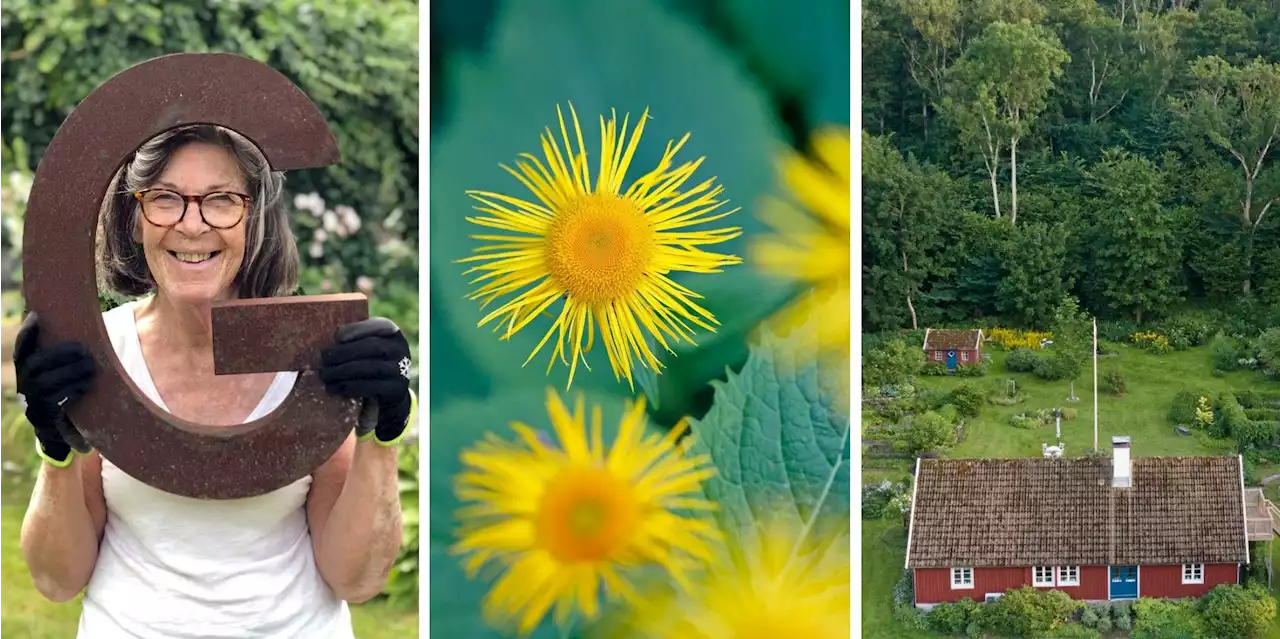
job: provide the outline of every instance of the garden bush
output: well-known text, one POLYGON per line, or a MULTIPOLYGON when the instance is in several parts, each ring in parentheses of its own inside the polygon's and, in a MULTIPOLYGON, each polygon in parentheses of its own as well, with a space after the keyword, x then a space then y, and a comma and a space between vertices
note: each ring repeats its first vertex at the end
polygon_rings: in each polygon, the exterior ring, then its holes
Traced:
POLYGON ((1115 628, 1126 631, 1132 629, 1133 612, 1131 603, 1126 601, 1120 601, 1111 603, 1111 612, 1115 628))
POLYGON ((931 376, 945 376, 951 374, 951 372, 944 363, 930 361, 924 364, 920 370, 920 375, 931 376))
POLYGON ((1211 349, 1211 357, 1213 368, 1225 371, 1235 371, 1244 368, 1242 361, 1249 357, 1251 348, 1248 343, 1219 333, 1212 342, 1211 349))
POLYGON ((1031 350, 1024 348, 1019 348, 1010 352, 1006 358, 1005 363, 1006 369, 1011 372, 1017 372, 1030 373, 1034 372, 1039 362, 1042 358, 1039 354, 1031 350))
POLYGON ((1203 345, 1214 332, 1214 323, 1208 315, 1194 312, 1184 312, 1169 318, 1159 323, 1157 327, 1157 332, 1166 336, 1171 347, 1176 350, 1182 350, 1203 345))
POLYGON ((1098 611, 1099 605, 1093 604, 1085 607, 1082 612, 1080 622, 1084 625, 1090 628, 1096 628, 1100 616, 1098 611))
POLYGON ((1065 421, 1070 421, 1076 419, 1078 415, 1077 409, 1073 408, 1061 408, 1060 411, 1062 415, 1062 419, 1065 421))
POLYGON ((1131 635, 1132 639, 1162 639, 1185 638, 1190 639, 1209 636, 1203 632, 1203 623, 1190 601, 1170 601, 1142 598, 1133 606, 1135 617, 1131 635))
POLYGON ((1258 368, 1264 375, 1273 378, 1280 379, 1280 327, 1275 327, 1267 330, 1258 338, 1256 347, 1258 368))
POLYGON ((935 606, 928 615, 929 624, 934 631, 945 634, 952 635, 964 633, 969 625, 971 613, 980 605, 971 598, 965 598, 955 603, 945 603, 935 606))
POLYGON ((1100 339, 1116 342, 1126 342, 1131 334, 1138 332, 1139 328, 1136 324, 1128 320, 1120 319, 1122 320, 1100 320, 1098 323, 1098 333, 1100 339))
POLYGON ((1245 413, 1248 418, 1255 421, 1280 421, 1280 409, 1270 408, 1254 408, 1250 409, 1246 409, 1245 413))
POLYGON ((1112 371, 1103 376, 1102 387, 1105 392, 1113 396, 1120 397, 1124 396, 1127 392, 1127 387, 1125 378, 1121 373, 1112 371))
POLYGON ((1265 636, 1276 614, 1276 601, 1264 588, 1258 585, 1243 587, 1236 585, 1222 585, 1214 588, 1198 602, 1205 630, 1213 637, 1237 637, 1243 639, 1255 639, 1265 636))
POLYGON ((937 450, 946 448, 954 445, 956 436, 955 422, 936 411, 930 411, 915 417, 904 433, 904 442, 907 452, 916 453, 926 450, 937 450))
POLYGON ((1078 367, 1064 357, 1053 354, 1040 357, 1036 363, 1033 371, 1036 377, 1046 381, 1059 381, 1071 378, 1079 372, 1078 367))
POLYGON ((919 374, 926 361, 922 350, 908 346, 906 342, 900 339, 886 341, 878 348, 868 351, 864 354, 862 367, 863 384, 874 388, 889 385, 911 384, 915 375, 919 374))
POLYGON ((975 385, 968 383, 963 383, 950 392, 949 404, 954 405, 961 417, 976 417, 980 415, 982 407, 986 400, 986 392, 975 385))
POLYGON ((1144 331, 1130 335, 1130 341, 1135 345, 1153 354, 1160 355, 1170 352, 1172 348, 1166 336, 1150 331, 1144 331))
POLYGON ((1023 429, 1033 429, 1040 424, 1035 418, 1027 416, 1025 413, 1019 413, 1010 417, 1009 422, 1010 425, 1016 428, 1023 429))
POLYGON ((1029 586, 1007 591, 1001 598, 986 605, 986 610, 982 616, 984 628, 989 633, 1007 637, 1038 637, 1060 625, 1065 625, 1083 604, 1070 598, 1067 594, 1057 590, 1038 590, 1029 586))

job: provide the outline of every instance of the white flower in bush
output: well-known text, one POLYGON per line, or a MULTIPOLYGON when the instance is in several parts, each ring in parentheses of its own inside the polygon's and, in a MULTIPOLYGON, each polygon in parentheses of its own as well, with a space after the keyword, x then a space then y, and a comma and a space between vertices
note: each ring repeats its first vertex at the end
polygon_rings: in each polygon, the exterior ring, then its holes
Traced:
POLYGON ((335 214, 340 218, 340 221, 349 235, 356 233, 360 228, 361 224, 361 220, 358 214, 352 207, 345 205, 337 205, 334 210, 335 214))
POLYGON ((363 275, 356 278, 356 285, 359 291, 367 295, 371 295, 375 283, 373 279, 363 275))
POLYGON ((312 258, 316 259, 320 259, 324 254, 324 249, 323 244, 313 242, 309 247, 309 254, 312 258))

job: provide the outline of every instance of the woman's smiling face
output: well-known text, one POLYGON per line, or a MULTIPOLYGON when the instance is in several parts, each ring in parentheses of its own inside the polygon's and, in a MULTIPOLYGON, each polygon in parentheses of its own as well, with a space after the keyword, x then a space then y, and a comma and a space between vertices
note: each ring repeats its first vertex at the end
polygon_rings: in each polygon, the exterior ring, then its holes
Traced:
MULTIPOLYGON (((194 202, 188 202, 182 219, 176 224, 169 227, 153 225, 139 210, 137 235, 158 292, 171 300, 196 305, 203 305, 233 297, 235 280, 244 258, 247 226, 243 221, 228 229, 213 228, 204 222, 194 202)), ((202 142, 191 142, 174 151, 163 171, 149 188, 170 190, 186 196, 203 195, 217 191, 247 193, 245 180, 231 152, 220 147, 202 142)))

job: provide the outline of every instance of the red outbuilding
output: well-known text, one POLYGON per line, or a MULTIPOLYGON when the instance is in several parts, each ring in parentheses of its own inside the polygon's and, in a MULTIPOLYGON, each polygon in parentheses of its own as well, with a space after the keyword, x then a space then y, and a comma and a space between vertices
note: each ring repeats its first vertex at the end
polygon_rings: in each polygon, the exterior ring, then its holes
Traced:
POLYGON ((947 368, 953 370, 960 366, 974 365, 981 362, 981 349, 984 336, 981 329, 961 330, 930 329, 926 329, 923 348, 930 363, 944 363, 947 368))
MULTIPOLYGON (((1239 456, 1131 457, 1129 437, 1114 437, 1111 458, 918 459, 908 538, 906 568, 913 572, 916 606, 923 608, 967 598, 982 602, 1023 586, 1060 590, 1078 600, 1092 601, 1200 597, 1219 584, 1238 584, 1242 565, 1250 563, 1242 460, 1239 456)), ((1267 538, 1270 529, 1255 537, 1267 538)))

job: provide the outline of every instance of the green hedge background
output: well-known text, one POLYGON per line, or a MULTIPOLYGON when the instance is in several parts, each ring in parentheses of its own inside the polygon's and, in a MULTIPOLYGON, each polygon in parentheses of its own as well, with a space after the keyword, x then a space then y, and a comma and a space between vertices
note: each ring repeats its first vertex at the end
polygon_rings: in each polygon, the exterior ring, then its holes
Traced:
MULTIPOLYGON (((21 233, 24 208, 33 173, 44 149, 70 111, 102 81, 132 65, 169 52, 230 51, 262 61, 291 78, 318 106, 337 136, 343 162, 323 169, 289 173, 286 188, 303 261, 302 288, 306 294, 359 290, 369 295, 373 314, 389 317, 405 331, 416 356, 418 341, 418 288, 419 4, 401 0, 323 2, 232 0, 212 2, 142 0, 134 3, 62 0, 53 2, 7 1, 2 8, 3 91, 0 160, 3 166, 3 216, 4 352, 5 566, 3 631, 28 636, 66 636, 74 631, 79 606, 47 604, 32 590, 24 565, 10 572, 11 562, 22 563, 17 550, 17 525, 10 526, 10 508, 19 523, 35 467, 30 431, 14 401, 9 349, 21 308, 21 233)), ((417 636, 417 426, 401 453, 402 498, 406 527, 401 557, 379 600, 354 607, 358 637, 417 636)), ((120 301, 104 298, 104 307, 120 301)))

